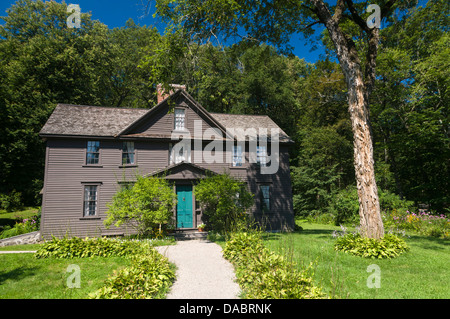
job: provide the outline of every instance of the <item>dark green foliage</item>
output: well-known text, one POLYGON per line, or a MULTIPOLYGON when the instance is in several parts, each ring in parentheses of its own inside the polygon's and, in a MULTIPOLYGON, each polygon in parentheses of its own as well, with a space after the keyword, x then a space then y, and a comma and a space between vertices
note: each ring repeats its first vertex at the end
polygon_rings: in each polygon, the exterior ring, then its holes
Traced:
POLYGON ((397 236, 392 234, 386 234, 383 238, 379 239, 361 237, 359 234, 349 233, 337 238, 335 245, 335 250, 341 251, 365 258, 394 258, 409 250, 409 249, 405 241, 397 236))
POLYGON ((233 233, 229 238, 223 251, 224 257, 235 265, 237 279, 240 286, 244 293, 245 298, 258 299, 316 299, 325 297, 320 288, 314 286, 312 279, 313 274, 311 266, 304 270, 298 270, 297 265, 284 256, 279 255, 267 249, 264 245, 261 238, 261 232, 249 230, 233 233))
POLYGON ((92 105, 144 107, 153 106, 153 89, 148 83, 148 75, 136 66, 142 55, 141 48, 152 42, 153 38, 159 36, 154 28, 138 27, 130 20, 125 27, 109 30, 105 24, 92 20, 89 14, 81 13, 81 28, 69 29, 65 23, 68 15, 66 3, 20 0, 7 11, 7 16, 1 17, 3 23, 0 28, 0 127, 0 194, 8 194, 14 190, 21 192, 24 205, 35 205, 40 202, 45 158, 45 144, 38 135, 57 103, 92 105))
POLYGON ((234 230, 247 222, 247 210, 253 203, 253 195, 247 189, 246 185, 242 182, 226 174, 220 174, 207 177, 199 181, 194 190, 195 197, 200 203, 203 208, 203 213, 205 217, 205 221, 208 228, 217 232, 226 232, 234 230))
POLYGON ((2 209, 8 212, 18 210, 23 207, 22 199, 22 195, 21 193, 14 190, 9 193, 11 194, 0 194, 0 209, 2 209))
POLYGON ((150 248, 149 244, 144 242, 101 238, 86 238, 84 239, 76 237, 59 239, 53 236, 52 240, 44 243, 35 254, 35 258, 84 258, 96 256, 104 257, 119 256, 127 256, 146 253, 150 248))

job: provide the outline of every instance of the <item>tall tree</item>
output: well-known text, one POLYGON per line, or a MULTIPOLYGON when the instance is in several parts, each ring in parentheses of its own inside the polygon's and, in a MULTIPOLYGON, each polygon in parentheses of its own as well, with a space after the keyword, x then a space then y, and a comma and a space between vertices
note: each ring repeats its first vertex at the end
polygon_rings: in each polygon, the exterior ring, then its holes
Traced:
MULTIPOLYGON (((365 3, 355 3, 351 0, 337 0, 336 5, 331 5, 321 0, 294 1, 290 0, 273 0, 261 1, 257 0, 237 1, 229 0, 217 1, 183 0, 175 3, 170 0, 156 0, 157 12, 175 25, 191 32, 191 35, 206 37, 216 36, 222 33, 225 37, 238 36, 240 31, 246 31, 245 38, 269 42, 285 48, 292 34, 300 32, 309 35, 313 33, 310 28, 314 25, 323 25, 334 46, 335 53, 339 61, 347 83, 349 111, 353 130, 354 156, 355 173, 359 197, 361 230, 363 237, 380 238, 385 234, 381 218, 379 201, 374 170, 373 145, 369 115, 369 97, 375 81, 376 61, 380 39, 379 29, 369 27, 365 19, 365 3)), ((417 1, 399 0, 379 0, 373 2, 380 7, 380 21, 391 16, 393 9, 401 10, 413 4, 417 1)))

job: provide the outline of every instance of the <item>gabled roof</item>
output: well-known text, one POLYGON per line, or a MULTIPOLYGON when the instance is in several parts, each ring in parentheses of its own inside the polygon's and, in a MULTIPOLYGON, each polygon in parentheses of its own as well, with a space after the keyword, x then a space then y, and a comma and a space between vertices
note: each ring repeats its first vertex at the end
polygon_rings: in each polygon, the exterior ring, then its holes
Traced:
POLYGON ((279 129, 279 142, 293 142, 290 138, 269 116, 265 115, 246 115, 230 114, 214 113, 210 113, 214 118, 218 120, 221 124, 227 128, 234 128, 235 132, 239 139, 244 139, 246 136, 241 136, 241 132, 237 130, 239 128, 245 130, 253 128, 257 130, 261 128, 267 129, 267 134, 270 138, 271 129, 279 129))
POLYGON ((123 108, 78 105, 64 104, 58 104, 40 132, 41 136, 55 135, 78 136, 88 136, 113 137, 144 115, 149 112, 149 109, 123 108))
MULTIPOLYGON (((146 122, 155 114, 169 103, 180 99, 181 98, 188 103, 191 108, 195 109, 200 116, 214 127, 219 128, 225 136, 231 137, 227 133, 227 128, 239 128, 244 129, 253 128, 257 129, 264 128, 268 129, 269 137, 271 128, 279 128, 279 142, 292 142, 289 136, 274 122, 268 116, 262 115, 241 115, 231 114, 209 113, 184 90, 180 89, 152 108, 148 109, 117 107, 87 106, 83 105, 62 104, 58 104, 39 134, 43 137, 59 136, 82 137, 94 136, 97 137, 108 137, 112 138, 121 136, 134 137, 141 137, 133 134, 133 129, 146 122)), ((152 138, 168 138, 159 135, 152 138)))
POLYGON ((195 175, 207 176, 210 175, 214 175, 218 174, 214 172, 192 163, 183 161, 179 163, 170 165, 164 168, 155 171, 151 173, 147 174, 147 176, 154 176, 161 175, 167 177, 165 178, 170 178, 170 175, 173 175, 182 172, 192 173, 195 175))
POLYGON ((224 126, 214 118, 210 116, 210 113, 205 109, 189 95, 184 89, 179 89, 154 107, 150 111, 134 122, 125 129, 117 135, 125 135, 132 131, 136 127, 148 120, 152 115, 156 113, 161 109, 166 106, 171 102, 173 102, 180 98, 182 98, 190 104, 190 107, 196 110, 204 120, 208 121, 221 130, 226 137, 226 130, 224 126))

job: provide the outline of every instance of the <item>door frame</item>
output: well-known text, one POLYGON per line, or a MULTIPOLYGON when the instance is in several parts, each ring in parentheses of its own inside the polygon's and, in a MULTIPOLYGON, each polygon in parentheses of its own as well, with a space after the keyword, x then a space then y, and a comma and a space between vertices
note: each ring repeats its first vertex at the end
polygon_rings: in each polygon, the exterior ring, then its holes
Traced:
POLYGON ((196 221, 194 217, 195 207, 195 201, 193 189, 195 187, 191 184, 185 183, 178 183, 174 185, 176 196, 177 194, 177 204, 175 210, 175 215, 176 229, 192 229, 196 227, 196 221), (178 227, 178 187, 190 187, 191 197, 191 206, 190 217, 192 222, 191 227, 178 227))

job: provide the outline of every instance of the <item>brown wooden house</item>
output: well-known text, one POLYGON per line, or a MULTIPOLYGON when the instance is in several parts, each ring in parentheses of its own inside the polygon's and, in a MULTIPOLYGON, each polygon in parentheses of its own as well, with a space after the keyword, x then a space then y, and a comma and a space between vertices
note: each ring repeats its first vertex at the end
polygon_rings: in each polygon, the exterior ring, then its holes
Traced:
POLYGON ((195 229, 202 221, 202 213, 192 193, 197 181, 206 176, 207 172, 222 173, 226 172, 246 182, 248 188, 255 196, 255 203, 249 213, 269 230, 293 229, 294 223, 291 184, 289 165, 289 148, 293 141, 267 116, 239 115, 209 113, 183 89, 179 89, 151 109, 121 108, 61 104, 57 106, 39 134, 46 142, 46 159, 41 222, 41 233, 44 238, 67 236, 99 236, 129 234, 133 231, 126 227, 106 229, 103 222, 106 217, 107 204, 124 183, 132 183, 137 173, 141 175, 152 175, 162 173, 164 177, 172 181, 179 198, 174 216, 177 229, 195 229))

